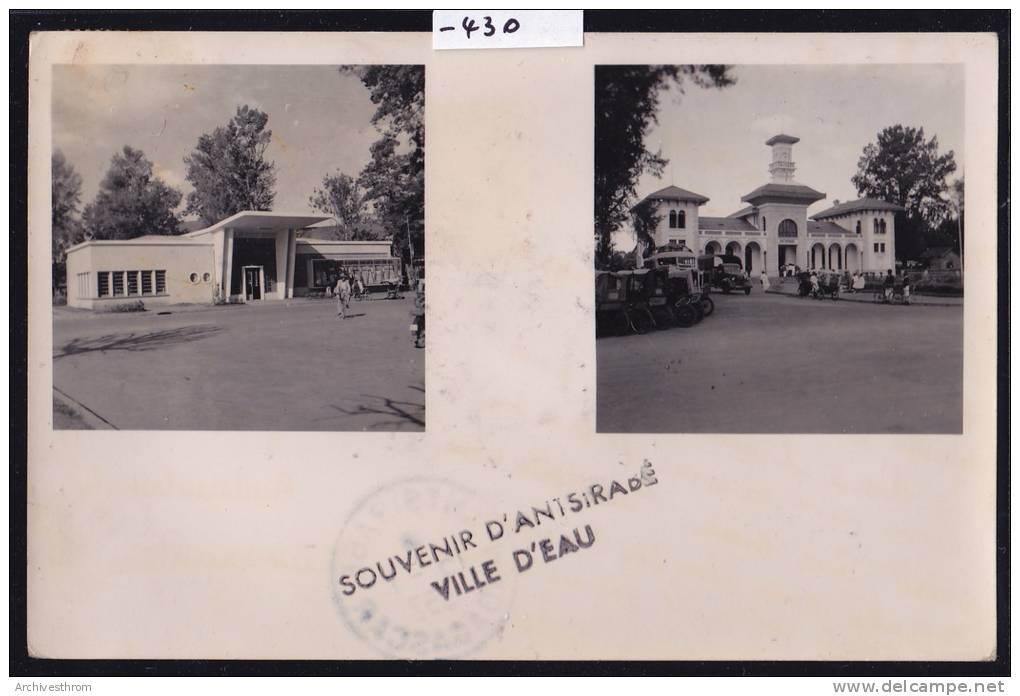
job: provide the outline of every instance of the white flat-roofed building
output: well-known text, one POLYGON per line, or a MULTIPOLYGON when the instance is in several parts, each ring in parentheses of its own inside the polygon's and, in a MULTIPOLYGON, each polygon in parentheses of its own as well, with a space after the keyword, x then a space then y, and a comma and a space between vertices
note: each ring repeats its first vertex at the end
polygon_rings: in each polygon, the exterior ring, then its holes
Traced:
POLYGON ((400 261, 392 257, 389 240, 364 242, 306 238, 298 236, 328 217, 266 212, 244 211, 208 227, 176 236, 148 235, 126 240, 89 240, 67 250, 68 306, 93 309, 139 299, 151 306, 184 303, 245 302, 298 297, 325 286, 342 269, 361 275, 369 286, 400 279, 400 261))
POLYGON ((777 275, 781 266, 799 266, 804 269, 821 269, 882 272, 895 268, 895 213, 904 209, 895 204, 868 198, 842 203, 835 201, 832 207, 810 216, 807 212, 810 206, 826 197, 824 193, 794 181, 795 166, 791 149, 800 139, 781 133, 765 142, 773 151, 769 168, 771 180, 742 197, 745 207, 725 217, 708 217, 699 215, 699 207, 709 201, 709 197, 675 186, 669 186, 646 196, 642 202, 651 201, 656 205, 659 222, 653 234, 655 247, 681 243, 697 253, 730 254, 742 258, 746 271, 756 273, 765 268, 770 275, 777 275))

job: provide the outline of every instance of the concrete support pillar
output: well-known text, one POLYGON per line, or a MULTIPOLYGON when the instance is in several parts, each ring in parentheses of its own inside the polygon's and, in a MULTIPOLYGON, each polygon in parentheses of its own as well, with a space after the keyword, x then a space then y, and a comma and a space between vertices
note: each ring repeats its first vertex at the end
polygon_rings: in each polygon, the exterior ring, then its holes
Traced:
POLYGON ((296 259, 296 233, 292 228, 288 232, 288 255, 286 285, 286 298, 294 298, 294 283, 296 259))
POLYGON ((286 294, 288 271, 287 263, 289 259, 288 230, 277 230, 275 237, 275 278, 276 284, 274 290, 274 296, 278 299, 286 299, 286 294))
POLYGON ((226 229, 224 232, 223 273, 223 298, 228 300, 231 295, 232 267, 233 263, 233 251, 234 233, 232 229, 226 229))

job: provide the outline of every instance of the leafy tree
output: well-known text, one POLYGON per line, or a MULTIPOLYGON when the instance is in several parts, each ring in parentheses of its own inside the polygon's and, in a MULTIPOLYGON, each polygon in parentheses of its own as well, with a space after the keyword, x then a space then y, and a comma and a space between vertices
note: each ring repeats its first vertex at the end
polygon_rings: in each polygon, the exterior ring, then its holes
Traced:
POLYGON ((382 136, 370 148, 371 160, 360 174, 359 181, 365 192, 365 200, 372 204, 376 218, 393 236, 394 252, 406 260, 413 254, 416 259, 424 258, 424 154, 425 138, 424 127, 425 75, 423 66, 409 65, 386 65, 382 66, 353 66, 342 68, 342 72, 351 72, 357 75, 368 90, 372 101, 377 107, 371 120, 382 136))
POLYGON ((639 246, 646 250, 655 247, 654 232, 663 218, 657 213, 658 206, 651 201, 641 201, 632 210, 632 223, 639 246))
POLYGON ((898 124, 882 130, 877 136, 877 142, 866 145, 858 162, 858 170, 851 180, 859 195, 887 201, 903 206, 906 212, 897 214, 896 227, 896 247, 897 257, 904 260, 917 258, 926 247, 926 238, 948 218, 953 209, 948 196, 948 177, 957 169, 953 152, 939 153, 937 135, 926 141, 923 128, 906 127, 898 124))
POLYGON ((948 197, 948 202, 950 206, 950 215, 945 218, 938 227, 931 230, 925 235, 926 247, 948 247, 959 252, 962 262, 964 241, 964 181, 962 177, 954 180, 949 188, 948 197))
POLYGON ((954 208, 957 233, 956 241, 962 264, 964 252, 965 226, 965 212, 964 208, 965 192, 965 182, 963 176, 953 182, 951 194, 951 200, 954 208))
POLYGON ((328 174, 324 177, 321 185, 315 188, 308 204, 314 209, 330 215, 338 225, 338 239, 363 239, 366 235, 366 231, 362 224, 365 216, 365 193, 359 182, 348 175, 338 172, 334 174, 328 174))
POLYGON ((153 166, 142 151, 127 146, 112 158, 109 170, 102 181, 95 200, 86 207, 82 216, 86 235, 95 239, 129 239, 147 234, 172 235, 179 233, 179 219, 175 211, 182 199, 181 192, 169 186, 153 174, 153 166))
POLYGON ((52 258, 54 263, 62 263, 66 255, 66 249, 82 240, 82 228, 79 216, 82 180, 80 176, 60 151, 55 151, 51 159, 52 185, 52 258))
POLYGON ((195 189, 188 194, 186 212, 199 215, 205 223, 211 224, 244 210, 263 211, 271 210, 275 197, 275 164, 264 157, 271 141, 272 131, 266 129, 268 114, 245 105, 237 108, 235 116, 225 125, 201 136, 193 152, 184 159, 187 169, 186 178, 195 189))
POLYGON ((612 235, 627 219, 636 195, 635 187, 640 176, 647 172, 659 177, 668 161, 660 152, 652 152, 646 148, 645 137, 657 120, 660 92, 674 85, 681 95, 688 81, 702 88, 714 87, 720 88, 735 84, 727 65, 651 65, 606 65, 595 68, 595 211, 596 265, 603 268, 609 261, 613 250, 612 235))

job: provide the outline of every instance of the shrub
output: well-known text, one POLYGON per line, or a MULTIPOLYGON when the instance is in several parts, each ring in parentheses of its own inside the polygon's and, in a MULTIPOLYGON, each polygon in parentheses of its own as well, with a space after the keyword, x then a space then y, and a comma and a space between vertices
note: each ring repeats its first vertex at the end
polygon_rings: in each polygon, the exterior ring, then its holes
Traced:
POLYGON ((933 283, 916 285, 914 289, 917 294, 949 296, 963 297, 963 288, 955 285, 933 283))
POLYGON ((98 305, 95 307, 95 311, 103 313, 117 313, 140 312, 147 311, 142 300, 136 300, 134 301, 114 304, 98 305))

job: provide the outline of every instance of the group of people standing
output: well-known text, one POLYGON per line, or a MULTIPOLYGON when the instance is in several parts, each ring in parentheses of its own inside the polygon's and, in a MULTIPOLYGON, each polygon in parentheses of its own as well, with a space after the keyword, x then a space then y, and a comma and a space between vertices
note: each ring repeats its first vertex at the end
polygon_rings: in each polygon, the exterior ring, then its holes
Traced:
MULTIPOLYGON (((854 272, 845 286, 846 291, 851 294, 865 291, 867 284, 867 278, 863 272, 854 272)), ((882 286, 885 302, 891 302, 896 285, 896 277, 890 268, 882 280, 882 286)), ((911 304, 911 283, 909 275, 904 272, 901 287, 901 292, 904 304, 911 304)), ((807 280, 810 284, 810 291, 816 295, 820 290, 820 282, 817 272, 811 271, 810 276, 807 280)), ((767 292, 771 287, 769 276, 764 269, 760 273, 760 280, 762 291, 767 292)), ((781 278, 783 277, 784 269, 781 269, 781 278)))

